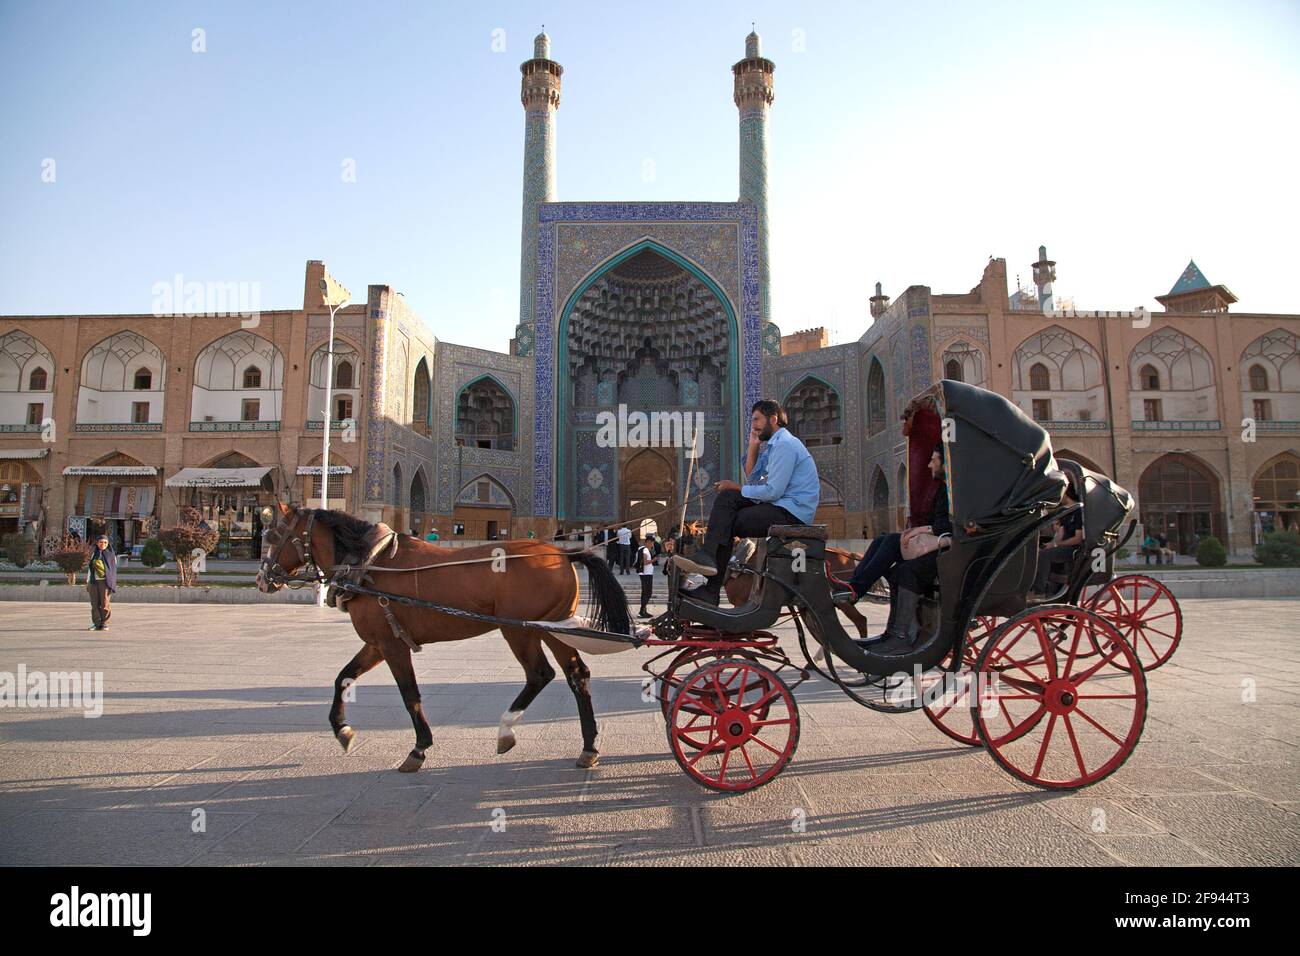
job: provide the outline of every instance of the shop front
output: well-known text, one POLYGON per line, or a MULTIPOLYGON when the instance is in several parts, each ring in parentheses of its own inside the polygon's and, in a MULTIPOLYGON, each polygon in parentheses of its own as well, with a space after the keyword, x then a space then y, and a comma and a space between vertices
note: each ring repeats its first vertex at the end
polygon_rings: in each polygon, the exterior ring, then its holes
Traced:
POLYGON ((47 457, 48 448, 0 450, 0 540, 7 534, 22 530, 29 524, 39 520, 41 515, 43 483, 40 475, 32 465, 32 461, 47 457))
POLYGON ((79 478, 76 502, 67 521, 67 530, 74 533, 84 541, 92 540, 100 534, 107 534, 116 553, 129 553, 134 545, 141 544, 157 531, 158 468, 130 460, 134 463, 113 462, 81 466, 69 466, 63 470, 63 476, 79 478))
POLYGON ((263 534, 266 529, 262 515, 263 509, 274 506, 275 496, 270 466, 183 468, 165 481, 167 486, 176 490, 180 507, 193 506, 199 513, 201 521, 220 531, 218 547, 213 557, 223 559, 256 560, 261 556, 263 534))

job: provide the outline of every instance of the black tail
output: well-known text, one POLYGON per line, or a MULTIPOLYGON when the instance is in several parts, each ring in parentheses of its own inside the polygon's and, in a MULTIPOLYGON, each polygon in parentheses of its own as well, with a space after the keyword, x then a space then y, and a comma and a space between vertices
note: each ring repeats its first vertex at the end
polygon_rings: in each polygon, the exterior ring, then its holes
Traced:
POLYGON ((622 634, 631 634, 631 614, 625 593, 621 585, 610 570, 604 559, 587 550, 570 555, 570 560, 580 563, 587 569, 590 589, 588 612, 591 628, 622 634))

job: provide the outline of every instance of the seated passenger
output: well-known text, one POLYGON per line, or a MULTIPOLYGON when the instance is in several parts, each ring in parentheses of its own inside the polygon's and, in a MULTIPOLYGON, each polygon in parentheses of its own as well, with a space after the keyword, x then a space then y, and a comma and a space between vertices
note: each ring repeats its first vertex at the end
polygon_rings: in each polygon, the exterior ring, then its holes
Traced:
MULTIPOLYGON (((1075 555, 1077 548, 1084 542, 1083 511, 1080 507, 1057 522, 1053 538, 1040 549, 1035 580, 1028 598, 1030 602, 1039 603, 1050 597, 1048 580, 1054 563, 1068 563, 1075 555)), ((1063 505, 1073 505, 1077 502, 1068 489, 1062 499, 1063 505)))
POLYGON ((779 403, 762 399, 752 407, 748 454, 744 463, 748 483, 743 486, 731 481, 718 481, 715 486, 718 492, 712 506, 703 543, 698 551, 689 558, 679 553, 673 562, 684 571, 702 574, 708 578, 706 585, 686 594, 690 597, 717 605, 733 541, 735 537, 766 536, 771 526, 809 524, 814 518, 820 494, 816 463, 803 444, 782 425, 784 416, 779 403))
POLYGON ((917 634, 917 612, 921 597, 937 579, 937 559, 939 551, 950 546, 952 529, 945 478, 943 445, 938 445, 930 460, 930 472, 939 484, 929 530, 939 538, 940 549, 905 562, 901 557, 901 537, 892 581, 890 613, 885 631, 876 637, 858 641, 860 645, 868 646, 892 637, 911 643, 915 642, 917 634))

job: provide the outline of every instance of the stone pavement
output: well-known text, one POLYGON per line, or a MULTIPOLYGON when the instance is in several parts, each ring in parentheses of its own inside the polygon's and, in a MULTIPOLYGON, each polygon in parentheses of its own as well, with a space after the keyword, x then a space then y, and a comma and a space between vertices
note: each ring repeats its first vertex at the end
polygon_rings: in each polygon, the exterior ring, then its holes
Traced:
POLYGON ((496 721, 523 684, 520 669, 498 636, 427 648, 415 660, 435 741, 424 770, 412 776, 394 772, 414 738, 395 686, 383 665, 363 678, 348 715, 360 738, 346 757, 329 734, 326 718, 333 676, 360 645, 346 617, 297 606, 120 606, 108 634, 87 633, 84 606, 0 604, 0 671, 103 671, 104 715, 92 720, 71 709, 0 709, 0 864, 611 864, 1247 864, 1294 865, 1299 861, 1300 650, 1295 644, 1296 600, 1185 601, 1186 634, 1173 661, 1150 675, 1150 715, 1137 753, 1112 778, 1076 794, 1047 793, 1016 782, 981 752, 951 743, 919 713, 891 716, 865 711, 821 681, 799 688, 803 733, 792 765, 769 786, 739 797, 709 793, 685 776, 670 756, 658 708, 641 700, 640 668, 648 650, 591 658, 603 764, 591 772, 572 768, 581 744, 572 697, 562 680, 555 680, 529 709, 511 754, 495 755, 496 721), (1105 811, 1105 832, 1093 832, 1098 808, 1105 811))

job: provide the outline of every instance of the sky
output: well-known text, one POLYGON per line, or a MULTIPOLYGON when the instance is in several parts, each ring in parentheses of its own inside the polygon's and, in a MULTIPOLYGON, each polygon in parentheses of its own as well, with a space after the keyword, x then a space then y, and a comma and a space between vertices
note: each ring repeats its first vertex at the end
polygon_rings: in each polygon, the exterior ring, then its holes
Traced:
POLYGON ((357 297, 370 284, 393 285, 441 340, 504 352, 517 321, 524 118, 518 69, 543 23, 564 71, 557 144, 559 200, 734 201, 738 194, 737 122, 730 71, 754 22, 777 72, 770 126, 769 184, 773 318, 785 332, 826 325, 835 343, 858 338, 867 328, 874 281, 894 296, 911 284, 957 294, 975 287, 989 256, 1007 258, 1011 292, 1045 243, 1058 268, 1056 291, 1084 309, 1154 308, 1190 259, 1240 297, 1235 312, 1298 312, 1296 223, 1300 221, 1300 2, 1210 2, 655 2, 194 2, 0 0, 0 315, 150 312, 157 282, 257 282, 262 309, 301 307, 304 261, 320 258, 357 297))

